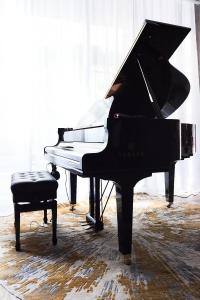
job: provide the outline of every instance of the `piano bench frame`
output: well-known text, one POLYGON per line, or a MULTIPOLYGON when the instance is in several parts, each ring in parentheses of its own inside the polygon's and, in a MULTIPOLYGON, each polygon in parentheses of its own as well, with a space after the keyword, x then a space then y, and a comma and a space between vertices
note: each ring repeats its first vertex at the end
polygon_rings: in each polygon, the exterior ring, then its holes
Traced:
POLYGON ((52 211, 52 239, 53 245, 56 245, 57 243, 57 201, 53 199, 54 200, 46 200, 42 202, 32 203, 34 202, 26 203, 14 203, 14 217, 15 221, 14 223, 15 227, 16 241, 16 246, 15 244, 16 251, 20 251, 21 250, 20 241, 20 213, 25 212, 37 211, 42 210, 44 211, 44 223, 47 224, 47 209, 51 209, 52 211))
POLYGON ((47 224, 47 209, 52 209, 52 239, 53 245, 57 245, 57 202, 55 199, 57 196, 57 190, 58 184, 54 177, 50 173, 46 171, 42 171, 38 172, 33 172, 14 173, 12 176, 11 190, 13 194, 14 214, 14 222, 16 238, 16 246, 15 244, 16 251, 20 251, 20 213, 25 212, 44 210, 44 223, 47 224))

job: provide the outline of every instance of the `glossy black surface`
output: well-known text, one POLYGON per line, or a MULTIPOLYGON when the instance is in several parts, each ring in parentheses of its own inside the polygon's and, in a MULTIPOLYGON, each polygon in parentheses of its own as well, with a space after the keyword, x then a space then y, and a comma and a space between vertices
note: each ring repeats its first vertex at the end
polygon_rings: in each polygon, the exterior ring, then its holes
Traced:
POLYGON ((190 30, 189 28, 183 27, 157 22, 146 20, 143 28, 136 42, 125 61, 108 94, 110 96, 116 84, 121 84, 118 90, 114 92, 114 99, 110 112, 110 117, 119 112, 131 115, 142 115, 148 117, 161 117, 166 118, 171 114, 182 104, 189 94, 190 88, 190 84, 186 77, 169 63, 169 59, 190 30))
POLYGON ((189 82, 185 76, 170 64, 169 59, 191 29, 188 28, 146 20, 144 25, 135 43, 126 58, 111 87, 102 101, 102 109, 105 118, 98 123, 99 111, 101 104, 98 104, 97 109, 90 110, 88 120, 94 120, 94 124, 89 123, 80 128, 58 128, 59 139, 55 146, 45 148, 45 156, 52 165, 54 174, 57 175, 56 166, 62 167, 70 171, 71 189, 71 204, 76 204, 76 176, 90 177, 89 213, 86 220, 94 226, 95 230, 103 230, 103 222, 100 205, 101 198, 99 185, 101 179, 111 180, 116 183, 119 250, 124 254, 131 254, 132 227, 133 188, 138 181, 151 175, 155 172, 165 172, 166 199, 169 203, 169 208, 173 201, 175 166, 177 161, 192 156, 195 148, 195 124, 181 124, 179 120, 165 119, 179 107, 187 98, 190 88, 189 82))

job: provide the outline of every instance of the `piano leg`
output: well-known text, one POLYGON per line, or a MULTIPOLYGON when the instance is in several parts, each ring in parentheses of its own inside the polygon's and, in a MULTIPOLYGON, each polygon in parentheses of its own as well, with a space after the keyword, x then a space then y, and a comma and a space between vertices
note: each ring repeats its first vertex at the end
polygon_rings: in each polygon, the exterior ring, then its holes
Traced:
POLYGON ((102 225, 103 225, 101 220, 100 219, 100 179, 95 177, 94 180, 94 192, 95 208, 95 219, 96 221, 95 226, 95 230, 98 231, 103 229, 102 225))
POLYGON ((165 191, 166 201, 168 201, 169 202, 168 207, 172 207, 171 206, 174 200, 174 184, 175 168, 175 164, 172 164, 169 169, 168 172, 165 172, 165 191))
POLYGON ((71 210, 74 210, 74 206, 76 205, 77 191, 77 175, 74 174, 70 172, 70 200, 71 210))
POLYGON ((57 170, 57 166, 53 164, 51 164, 52 169, 51 174, 57 181, 60 177, 60 174, 57 170))
POLYGON ((88 182, 90 182, 89 193, 89 212, 90 216, 94 218, 94 178, 92 177, 90 177, 90 181, 88 182))
POLYGON ((117 209, 118 231, 119 251, 123 254, 129 254, 131 253, 132 243, 132 230, 133 208, 133 185, 124 183, 125 184, 120 185, 116 182, 116 193, 117 209))

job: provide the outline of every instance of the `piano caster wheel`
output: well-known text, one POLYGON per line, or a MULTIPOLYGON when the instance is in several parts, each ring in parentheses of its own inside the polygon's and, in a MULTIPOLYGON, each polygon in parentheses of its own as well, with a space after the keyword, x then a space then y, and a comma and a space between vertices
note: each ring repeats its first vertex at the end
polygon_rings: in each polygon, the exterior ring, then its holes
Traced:
POLYGON ((126 265, 131 265, 132 261, 131 256, 131 254, 125 254, 127 255, 123 255, 123 263, 126 265))
POLYGON ((60 173, 57 171, 52 171, 51 174, 57 181, 60 177, 60 173))
POLYGON ((71 204, 70 207, 70 211, 74 211, 75 209, 76 204, 75 206, 75 204, 71 204))
POLYGON ((169 202, 169 205, 168 203, 167 208, 171 208, 171 207, 173 203, 174 202, 169 202))

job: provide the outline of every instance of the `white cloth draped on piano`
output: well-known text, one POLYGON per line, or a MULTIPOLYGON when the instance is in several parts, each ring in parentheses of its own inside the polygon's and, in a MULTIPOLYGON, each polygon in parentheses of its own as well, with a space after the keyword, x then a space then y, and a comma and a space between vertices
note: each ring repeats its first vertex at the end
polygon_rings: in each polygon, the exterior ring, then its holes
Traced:
MULTIPOLYGON (((175 66, 186 75, 191 84, 191 91, 186 103, 172 116, 180 118, 181 122, 196 123, 198 128, 200 124, 200 108, 198 84, 195 36, 194 9, 192 2, 177 0, 103 0, 99 1, 87 0, 76 1, 72 0, 42 0, 38 1, 30 0, 22 0, 14 1, 0 0, 0 11, 0 70, 1 86, 0 90, 1 104, 1 116, 0 120, 1 136, 0 161, 0 209, 11 195, 9 190, 10 180, 10 174, 16 171, 45 168, 46 163, 43 157, 43 149, 45 145, 51 145, 57 141, 57 127, 73 127, 95 101, 104 97, 107 90, 145 18, 159 21, 187 26, 192 28, 192 32, 175 54, 172 61, 175 66)), ((197 154, 192 158, 178 163, 176 170, 175 194, 200 192, 200 161, 199 157, 200 141, 197 138, 197 154)), ((145 180, 138 184, 136 191, 141 191, 153 193, 164 193, 163 175, 154 175, 153 178, 145 180)), ((60 199, 65 199, 64 187, 60 184, 59 194, 60 199)))

